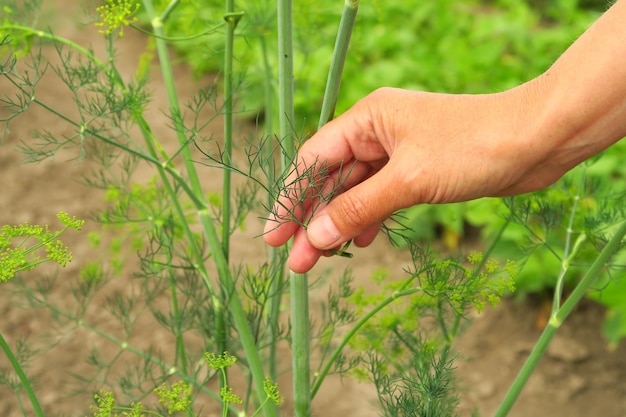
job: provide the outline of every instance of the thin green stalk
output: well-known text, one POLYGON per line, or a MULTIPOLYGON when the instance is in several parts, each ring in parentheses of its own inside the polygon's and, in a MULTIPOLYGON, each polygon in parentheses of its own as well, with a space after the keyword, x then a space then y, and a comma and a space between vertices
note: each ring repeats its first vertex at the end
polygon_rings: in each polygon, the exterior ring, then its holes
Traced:
POLYGON ((45 415, 30 382, 30 381, 13 352, 1 333, 0 334, 0 347, 11 364, 21 383, 23 388, 27 395, 33 408, 34 412, 37 417, 44 417, 45 415))
POLYGON ((176 278, 171 267, 171 258, 168 264, 168 277, 170 284, 170 292, 172 307, 172 313, 176 323, 175 325, 176 333, 176 357, 180 364, 181 370, 185 373, 187 373, 187 357, 183 335, 181 315, 178 303, 178 293, 176 283, 176 278))
MULTIPOLYGON (((240 17, 233 15, 235 8, 235 0, 226 0, 225 13, 224 19, 226 23, 224 62, 224 119, 223 160, 227 167, 232 165, 233 119, 233 73, 234 33, 240 17)), ((231 170, 224 170, 222 182, 222 220, 221 247, 226 262, 229 262, 230 245, 231 201, 231 170)), ((226 333, 225 315, 218 319, 221 323, 218 330, 217 345, 218 352, 226 352, 230 349, 226 333)), ((227 384, 228 377, 226 369, 223 369, 224 377, 220 379, 220 388, 223 389, 227 384)), ((228 415, 228 403, 223 403, 222 407, 224 416, 228 415)), ((227 294, 223 292, 223 300, 226 301, 227 294)))
POLYGON ((181 0, 172 0, 168 5, 162 14, 161 13, 160 20, 161 22, 165 23, 168 18, 172 12, 178 5, 180 1, 181 0))
POLYGON ((283 169, 291 164, 295 155, 295 136, 293 128, 294 118, 294 85, 292 17, 292 4, 291 0, 278 0, 278 56, 279 112, 279 130, 281 137, 283 153, 283 169))
MULTIPOLYGON (((225 38, 224 69, 224 126, 223 153, 222 157, 224 162, 227 166, 232 166, 233 119, 233 73, 234 39, 236 26, 241 16, 234 14, 235 10, 235 4, 234 0, 226 0, 226 14, 224 18, 227 24, 225 38)), ((222 208, 222 249, 227 260, 229 259, 230 240, 231 204, 231 170, 223 170, 222 208)))
MULTIPOLYGON (((343 9, 332 57, 324 95, 320 117, 318 125, 318 129, 333 119, 341 83, 343 71, 352 33, 356 19, 359 4, 359 0, 346 0, 343 9)), ((329 250, 335 255, 352 258, 352 254, 345 251, 353 241, 349 239, 340 250, 329 250)))
MULTIPOLYGON (((199 179, 187 141, 185 134, 175 81, 167 44, 161 37, 165 37, 163 22, 157 17, 151 1, 144 0, 143 4, 152 23, 153 30, 156 36, 155 40, 161 69, 175 130, 180 147, 180 151, 188 178, 187 181, 190 188, 190 192, 195 198, 194 203, 201 213, 207 206, 199 179)), ((219 299, 218 293, 213 290, 207 274, 203 276, 211 294, 216 314, 216 337, 219 345, 227 340, 227 333, 225 320, 224 301, 219 299)), ((190 243, 194 244, 196 240, 188 227, 183 210, 168 180, 164 175, 161 168, 157 167, 161 178, 170 195, 170 199, 176 210, 177 214, 186 230, 190 243)), ((147 145, 152 152, 159 150, 165 157, 165 152, 152 134, 144 135, 147 145)), ((217 253, 223 251, 220 243, 211 247, 214 258, 218 258, 217 253)), ((193 253, 198 261, 198 265, 202 265, 202 255, 199 249, 193 253)), ((140 125, 143 131, 150 129, 147 123, 140 125)), ((171 158, 166 157, 169 166, 171 158)), ((219 276, 223 277, 222 272, 218 270, 219 276)))
POLYGON ((292 322, 293 378, 294 402, 294 415, 297 417, 309 417, 311 412, 310 371, 310 331, 309 316, 308 279, 305 274, 290 273, 290 280, 292 322))
MULTIPOLYGON (((299 417, 309 417, 311 413, 310 374, 310 336, 308 286, 308 277, 304 274, 298 274, 291 272, 290 277, 292 340, 292 351, 294 406, 294 416, 299 417)), ((284 171, 292 162, 295 155, 295 136, 293 131, 294 115, 294 92, 292 0, 278 0, 277 10, 278 20, 279 84, 279 128, 284 154, 282 166, 284 171)))
POLYGON ((353 29, 356 19, 359 4, 359 0, 345 0, 345 3, 341 18, 328 76, 320 118, 318 127, 321 127, 333 118, 341 82, 343 71, 353 29))
POLYGON ((600 253, 588 270, 582 279, 576 286, 566 301, 552 313, 550 320, 529 356, 519 372, 497 411, 494 416, 497 417, 503 417, 507 415, 513 406, 546 350, 557 331, 563 322, 573 310, 596 280, 602 269, 618 249, 626 233, 626 220, 619 225, 615 233, 600 253))
MULTIPOLYGON (((570 264, 572 258, 576 255, 576 251, 570 254, 572 234, 574 233, 573 226, 578 205, 582 184, 578 188, 576 196, 575 195, 566 232, 565 244, 563 253, 561 270, 556 282, 554 295, 552 311, 557 311, 561 304, 561 299, 565 281, 565 276, 570 264)), ((584 182, 584 174, 581 180, 581 184, 584 182)), ((578 244, 574 247, 577 248, 578 244)))

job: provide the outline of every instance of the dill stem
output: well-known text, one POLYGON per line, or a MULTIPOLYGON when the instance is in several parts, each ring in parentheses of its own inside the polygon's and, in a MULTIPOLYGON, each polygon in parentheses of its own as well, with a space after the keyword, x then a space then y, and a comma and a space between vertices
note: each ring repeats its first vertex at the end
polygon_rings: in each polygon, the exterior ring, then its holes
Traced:
MULTIPOLYGON (((224 70, 224 127, 223 150, 222 160, 226 166, 232 166, 233 119, 233 66, 234 44, 234 35, 237 24, 240 17, 234 15, 235 8, 235 4, 234 0, 226 0, 226 15, 224 18, 227 23, 225 35, 224 70)), ((227 261, 229 258, 231 206, 231 170, 223 170, 222 209, 222 250, 227 261)))
MULTIPOLYGON (((308 275, 290 272, 291 317, 292 331, 292 351, 294 416, 299 417, 309 417, 311 413, 310 378, 310 335, 308 285, 308 275)), ((292 0, 278 0, 277 5, 278 31, 279 115, 279 126, 281 145, 283 150, 282 167, 284 171, 294 162, 295 153, 295 136, 293 131, 294 115, 294 88, 292 0)), ((286 246, 291 247, 292 241, 286 246)))
MULTIPOLYGON (((264 75, 264 124, 265 138, 263 151, 267 162, 266 173, 267 177, 266 190, 271 190, 276 180, 272 140, 274 116, 273 93, 273 78, 265 35, 260 35, 259 40, 263 61, 264 75)), ((276 381, 278 376, 278 366, 277 359, 279 332, 279 322, 283 283, 285 278, 283 268, 272 267, 270 279, 268 318, 267 316, 269 330, 268 335, 268 373, 272 381, 276 381)), ((281 265, 284 248, 268 247, 268 260, 272 266, 281 265)), ((268 191, 266 204, 269 209, 274 203, 274 195, 268 191)))
POLYGON ((180 0, 171 0, 162 14, 161 13, 160 20, 161 22, 165 23, 174 9, 179 5, 180 0))
POLYGON ((573 228, 575 217, 579 203, 581 190, 584 186, 584 181, 585 177, 584 172, 580 180, 571 210, 568 224, 566 232, 565 244, 563 254, 561 261, 561 269, 555 286, 552 311, 557 311, 561 304, 561 299, 565 281, 565 276, 571 262, 571 258, 575 256, 579 245, 574 245, 574 250, 571 249, 571 245, 572 235, 574 231, 573 228))
POLYGON ((174 317, 175 323, 176 351, 176 357, 180 362, 180 367, 184 373, 188 373, 187 364, 187 357, 185 351, 185 347, 182 326, 182 321, 178 301, 178 294, 175 275, 171 267, 171 256, 170 254, 167 265, 168 276, 170 287, 170 292, 172 307, 172 312, 174 317))
MULTIPOLYGON (((356 19, 359 4, 359 0, 346 0, 343 9, 332 57, 323 99, 320 117, 318 124, 318 129, 333 119, 341 83, 343 71, 352 33, 356 19)), ((342 249, 328 251, 335 255, 350 258, 352 258, 352 254, 345 251, 353 240, 349 240, 342 249)))
MULTIPOLYGON (((240 17, 233 15, 235 8, 235 0, 225 0, 225 15, 224 19, 226 23, 224 58, 224 131, 222 160, 226 166, 232 166, 233 118, 233 71, 234 37, 235 30, 240 17)), ((229 262, 231 227, 231 170, 224 170, 222 179, 221 238, 221 247, 226 263, 229 262)), ((216 317, 218 322, 216 339, 218 352, 226 352, 230 349, 226 329, 226 317, 224 313, 216 317)), ((220 380, 220 388, 224 389, 228 383, 227 369, 222 369, 224 376, 220 380)), ((222 406, 222 416, 228 416, 228 403, 224 402, 222 406)), ((222 300, 226 301, 227 294, 223 294, 222 300)))
POLYGON ((34 412, 37 417, 44 417, 45 415, 31 384, 29 379, 23 369, 1 332, 0 335, 0 347, 11 364, 21 383, 23 388, 27 395, 33 408, 34 412))
POLYGON ((333 119, 345 63, 352 33, 356 19, 359 4, 359 0, 345 0, 345 4, 343 9, 332 57, 326 85, 320 118, 318 127, 322 126, 333 119))
POLYGON ((557 331, 563 322, 573 310, 596 280, 602 269, 618 249, 626 233, 626 221, 624 221, 618 227, 614 234, 594 261, 578 284, 562 306, 556 306, 552 312, 550 320, 512 384, 493 417, 503 417, 507 415, 513 406, 546 350, 557 331))

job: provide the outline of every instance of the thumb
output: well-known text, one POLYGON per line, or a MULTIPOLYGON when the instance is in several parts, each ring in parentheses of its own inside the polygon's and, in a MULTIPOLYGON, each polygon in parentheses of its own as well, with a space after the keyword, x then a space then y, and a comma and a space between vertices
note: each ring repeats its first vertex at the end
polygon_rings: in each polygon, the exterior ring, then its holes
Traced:
POLYGON ((333 199, 329 204, 318 211, 310 222, 307 231, 308 238, 311 244, 317 248, 323 250, 334 248, 366 231, 375 225, 380 223, 391 215, 395 211, 406 206, 403 198, 407 193, 402 192, 398 181, 395 181, 388 164, 376 174, 333 199))

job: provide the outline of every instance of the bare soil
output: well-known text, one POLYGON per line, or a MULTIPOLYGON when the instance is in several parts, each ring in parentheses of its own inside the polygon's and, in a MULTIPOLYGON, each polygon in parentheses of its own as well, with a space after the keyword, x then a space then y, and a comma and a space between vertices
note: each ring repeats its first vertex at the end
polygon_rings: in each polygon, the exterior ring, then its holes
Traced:
MULTIPOLYGON (((616 349, 610 351, 601 336, 602 309, 591 302, 584 302, 563 326, 510 415, 514 417, 539 416, 585 417, 589 416, 626 417, 626 347, 623 343, 616 349)), ((61 209, 84 219, 102 206, 102 192, 82 186, 79 179, 90 170, 88 164, 78 165, 60 154, 53 161, 24 165, 16 148, 20 140, 28 140, 34 128, 45 128, 60 135, 71 133, 56 117, 40 109, 34 108, 13 123, 7 140, 0 148, 0 225, 21 223, 56 224, 55 215, 61 209)), ((507 299, 498 307, 475 317, 458 343, 460 394, 463 402, 458 414, 468 416, 475 411, 484 416, 493 414, 511 382, 541 332, 541 324, 545 316, 545 301, 528 299, 522 302, 507 299)), ((110 346, 84 331, 73 331, 52 346, 39 337, 51 329, 51 318, 41 310, 22 310, 12 302, 4 285, 0 290, 0 331, 12 343, 28 336, 41 351, 27 371, 37 380, 37 392, 48 415, 81 415, 90 401, 88 397, 72 397, 67 395, 76 385, 71 375, 87 375, 92 368, 85 360, 94 345, 104 352, 110 346)), ((378 416, 373 387, 345 379, 329 379, 314 404, 315 415, 378 416)), ((385 267, 396 275, 400 274, 409 257, 392 249, 381 238, 372 247, 359 251, 353 260, 325 259, 315 271, 353 269, 355 277, 364 280, 379 267, 385 267)), ((75 1, 43 1, 47 13, 45 18, 59 35, 101 48, 100 37, 92 25, 81 25, 82 19, 69 18, 79 14, 75 1)), ((59 284, 50 296, 58 303, 69 305, 73 299, 66 282, 78 273, 79 267, 98 256, 86 242, 86 232, 67 234, 66 241, 75 254, 75 261, 59 274, 59 284)), ((260 231, 261 221, 250 219, 247 230, 235 240, 234 256, 251 264, 261 263, 266 249, 260 240, 253 237, 260 231)), ((118 47, 120 71, 127 77, 134 72, 138 58, 146 46, 145 38, 129 31, 118 47)), ((168 135, 167 121, 161 110, 167 108, 159 73, 154 71, 151 87, 154 94, 149 119, 164 142, 173 141, 168 135)), ((38 85, 37 97, 52 102, 57 109, 70 111, 73 106, 61 84, 51 77, 38 85)), ((197 81, 183 63, 176 63, 177 87, 181 96, 188 97, 201 85, 212 82, 209 76, 197 81)), ((133 338, 142 346, 155 345, 166 351, 174 346, 163 346, 161 330, 144 326, 133 338)), ((13 392, 0 385, 0 415, 9 417, 21 415, 13 392)), ((88 321, 103 326, 105 298, 99 297, 89 307, 88 321)), ((117 278, 107 289, 108 294, 129 289, 131 276, 117 278)), ((219 175, 209 174, 206 186, 218 188, 221 183, 219 175)), ((27 277, 31 283, 42 277, 35 272, 27 277)), ((88 221, 87 230, 98 230, 98 225, 88 221)), ((0 356, 0 369, 9 366, 5 358, 0 356)), ((284 415, 291 415, 290 402, 284 406, 284 415)), ((0 83, 0 92, 9 91, 3 79, 0 83)), ((313 293, 313 299, 321 292, 320 288, 313 293)), ((221 130, 217 121, 216 134, 221 130)))

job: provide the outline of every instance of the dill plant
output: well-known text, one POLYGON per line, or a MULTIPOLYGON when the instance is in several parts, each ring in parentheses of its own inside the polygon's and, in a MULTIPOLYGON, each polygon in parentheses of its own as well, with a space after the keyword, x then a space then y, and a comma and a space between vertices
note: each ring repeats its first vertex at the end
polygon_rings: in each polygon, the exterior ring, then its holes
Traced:
MULTIPOLYGON (((275 131, 269 116, 263 133, 243 145, 243 163, 236 158, 233 103, 241 92, 233 66, 238 29, 248 14, 232 0, 225 1, 222 24, 211 24, 197 37, 222 37, 225 73, 221 74, 221 93, 215 85, 202 88, 184 104, 178 94, 169 45, 183 39, 167 36, 168 20, 177 13, 179 2, 108 0, 94 10, 100 15, 95 27, 104 38, 104 58, 97 56, 90 47, 36 28, 37 18, 23 18, 15 5, 5 7, 0 26, 1 74, 12 90, 1 98, 9 116, 3 117, 3 138, 9 134, 11 123, 35 105, 64 121, 72 133, 63 135, 40 129, 19 145, 28 162, 37 162, 71 149, 77 162, 87 162, 96 167, 84 181, 102 191, 107 207, 95 216, 106 227, 101 235, 89 235, 91 244, 105 250, 104 259, 84 264, 73 293, 77 308, 57 304, 48 296, 52 286, 30 287, 19 282, 15 291, 33 307, 46 307, 66 331, 81 329, 114 346, 112 354, 94 347, 87 357, 94 373, 78 377, 78 391, 91 394, 93 416, 196 415, 218 409, 221 415, 310 416, 312 402, 329 374, 346 374, 373 382, 378 392, 383 415, 454 416, 458 390, 454 378, 454 342, 466 322, 467 311, 495 304, 511 287, 516 265, 496 263, 490 258, 506 226, 481 255, 444 259, 406 240, 413 261, 399 277, 393 272, 373 275, 381 290, 373 296, 355 288, 350 270, 341 271, 322 310, 322 324, 312 325, 308 295, 311 285, 307 276, 285 273, 286 248, 269 250, 266 262, 251 266, 231 258, 231 239, 252 214, 268 210, 279 195, 293 199, 295 211, 279 207, 273 216, 283 222, 298 220, 300 212, 312 199, 312 212, 334 196, 351 169, 341 165, 338 184, 327 188, 322 179, 330 168, 321 161, 306 168, 292 161, 299 143, 305 139, 294 111, 293 35, 292 4, 287 0, 277 1, 279 67, 276 87, 266 58, 265 115, 278 113, 279 128, 275 131), (147 33, 153 43, 168 100, 167 118, 175 144, 167 143, 148 121, 150 68, 146 58, 132 77, 121 76, 114 46, 128 29, 147 33), (118 328, 111 329, 91 320, 90 306, 95 297, 130 267, 129 252, 138 254, 139 263, 132 273, 136 279, 125 293, 117 292, 105 298, 109 316, 115 319, 118 328), (47 67, 52 69, 75 105, 67 114, 36 93, 47 67), (147 348, 133 337, 139 326, 155 325, 167 332, 166 349, 147 348), (288 367, 293 371, 293 410, 286 410, 276 381, 288 367), (201 181, 207 170, 223 177, 221 192, 209 192, 201 181), (221 143, 208 132, 209 123, 223 114, 224 132, 221 143), (138 164, 149 164, 154 177, 140 184, 133 176, 138 164), (288 326, 280 310, 288 296, 291 307, 288 326), (136 26, 135 16, 145 13, 151 29, 136 26), (292 366, 283 361, 285 344, 291 348, 292 366), (43 47, 50 45, 56 59, 47 60, 43 47), (235 189, 235 175, 243 186, 235 189)), ((360 3, 348 0, 344 5, 319 122, 322 126, 333 117, 350 38, 360 3)), ((585 290, 622 241, 623 226, 612 236, 581 284, 585 290)), ((535 362, 576 299, 555 311, 551 329, 531 358, 535 362)), ((387 224, 384 230, 396 241, 404 239, 402 217, 396 217, 397 225, 387 224)), ((511 405, 532 368, 528 366, 505 401, 504 411, 511 405)), ((49 253, 59 264, 67 261, 62 248, 56 246, 49 253)), ((267 53, 265 37, 251 37, 246 39, 267 53)), ((36 11, 38 4, 30 1, 23 10, 36 11)), ((31 403, 44 415, 32 391, 31 403)), ((76 220, 64 217, 67 226, 77 226, 76 220)), ((13 272, 28 268, 10 266, 13 272)))

